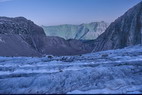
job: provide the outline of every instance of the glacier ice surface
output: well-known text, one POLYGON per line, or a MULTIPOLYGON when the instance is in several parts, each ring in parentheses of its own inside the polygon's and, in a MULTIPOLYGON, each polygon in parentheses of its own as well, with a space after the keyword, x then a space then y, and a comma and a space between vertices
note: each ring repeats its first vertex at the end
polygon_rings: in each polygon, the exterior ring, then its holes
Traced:
POLYGON ((142 46, 140 45, 136 45, 138 46, 128 47, 123 49, 104 51, 95 53, 87 54, 80 56, 72 56, 56 57, 56 56, 51 59, 47 57, 37 58, 39 57, 0 57, 0 94, 55 94, 110 94, 142 94, 142 46))

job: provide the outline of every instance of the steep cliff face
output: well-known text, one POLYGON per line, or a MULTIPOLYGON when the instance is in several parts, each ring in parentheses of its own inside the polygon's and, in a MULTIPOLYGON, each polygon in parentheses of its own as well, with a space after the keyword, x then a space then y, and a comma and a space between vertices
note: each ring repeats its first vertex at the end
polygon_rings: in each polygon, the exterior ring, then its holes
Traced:
POLYGON ((42 26, 47 36, 56 36, 61 37, 67 40, 70 39, 85 40, 93 40, 95 39, 101 34, 105 31, 109 24, 103 21, 101 22, 93 22, 88 24, 74 25, 65 24, 67 25, 50 26, 42 26))
POLYGON ((41 56, 41 54, 34 49, 25 41, 18 35, 13 35, 9 34, 5 35, 4 34, 0 34, 0 56, 9 56, 7 57, 14 56, 28 56, 26 57, 35 56, 41 56))
POLYGON ((0 34, 16 34, 21 35, 25 34, 32 35, 45 35, 45 34, 42 28, 35 24, 31 21, 26 19, 27 18, 21 17, 12 18, 4 17, 0 17, 0 34))
MULTIPOLYGON (((12 18, 4 17, 0 17, 0 36, 1 40, 0 45, 1 45, 0 50, 0 56, 41 56, 41 55, 38 50, 39 50, 38 42, 35 39, 39 38, 37 36, 45 36, 45 34, 43 30, 43 29, 36 25, 31 21, 26 19, 27 18, 21 17, 12 18)), ((41 39, 37 39, 39 40, 41 39)))
POLYGON ((44 32, 42 28, 36 25, 31 21, 23 17, 11 18, 4 17, 0 17, 0 56, 40 56, 49 54, 56 55, 60 55, 58 56, 65 55, 76 55, 91 52, 91 51, 93 48, 93 47, 86 43, 80 42, 82 41, 72 40, 68 41, 62 38, 58 37, 47 37, 44 32))
POLYGON ((129 10, 122 16, 120 17, 112 23, 111 24, 104 33, 97 38, 95 42, 95 46, 94 51, 99 51, 113 49, 123 48, 127 46, 131 46, 139 44, 142 44, 142 2, 140 2, 140 3, 129 10))
POLYGON ((40 39, 38 39, 40 36, 45 36, 44 30, 40 27, 35 24, 31 21, 26 19, 27 18, 21 17, 12 18, 4 17, 0 17, 0 34, 7 34, 14 35, 18 35, 30 45, 30 46, 38 51, 40 46, 38 43, 37 39, 40 40, 40 39))

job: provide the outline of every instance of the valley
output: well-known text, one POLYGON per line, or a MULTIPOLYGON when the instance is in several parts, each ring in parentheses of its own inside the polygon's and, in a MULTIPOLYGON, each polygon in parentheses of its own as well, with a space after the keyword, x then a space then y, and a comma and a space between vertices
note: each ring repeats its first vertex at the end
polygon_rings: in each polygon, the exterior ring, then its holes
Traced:
MULTIPOLYGON (((0 17, 0 94, 142 94, 142 28, 142 1, 131 8, 121 16, 116 19, 115 21, 110 24, 103 21, 98 22, 94 22, 86 24, 76 25, 71 25, 67 24, 54 26, 41 26, 37 25, 32 21, 24 17, 0 17)), ((9 1, 14 2, 13 0, 1 0, 0 4, 5 3, 9 1)), ((43 1, 47 3, 47 0, 43 1)), ((40 5, 39 1, 37 4, 40 5)))

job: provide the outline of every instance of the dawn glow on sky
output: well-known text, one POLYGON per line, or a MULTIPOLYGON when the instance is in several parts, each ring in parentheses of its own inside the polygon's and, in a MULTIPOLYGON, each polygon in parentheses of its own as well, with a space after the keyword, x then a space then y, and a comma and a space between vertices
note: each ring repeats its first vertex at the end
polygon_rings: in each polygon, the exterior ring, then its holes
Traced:
POLYGON ((50 25, 69 24, 76 24, 87 23, 97 21, 105 21, 110 23, 111 22, 118 18, 120 16, 124 14, 127 10, 135 5, 141 1, 142 0, 0 0, 0 16, 15 17, 22 16, 35 22, 36 24, 41 25, 50 25))

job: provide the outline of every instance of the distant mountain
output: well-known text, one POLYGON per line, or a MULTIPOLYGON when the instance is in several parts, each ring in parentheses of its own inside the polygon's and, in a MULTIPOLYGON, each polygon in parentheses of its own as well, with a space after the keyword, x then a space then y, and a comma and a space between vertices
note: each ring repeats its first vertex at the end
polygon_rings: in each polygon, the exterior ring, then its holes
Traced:
POLYGON ((39 56, 51 54, 52 55, 75 55, 87 53, 92 51, 93 47, 92 45, 85 42, 80 41, 76 40, 66 40, 62 38, 58 37, 47 37, 45 34, 43 29, 35 24, 31 21, 26 19, 27 18, 21 17, 12 18, 4 17, 0 17, 0 56, 39 56))
POLYGON ((61 37, 68 40, 69 39, 85 40, 93 40, 97 38, 97 37, 105 31, 109 24, 103 21, 101 22, 93 22, 88 24, 74 25, 67 24, 63 25, 53 26, 42 26, 42 27, 44 30, 47 36, 56 36, 61 37))
POLYGON ((140 3, 129 10, 122 16, 120 17, 112 23, 111 24, 103 34, 98 37, 95 41, 95 46, 94 51, 99 51, 113 49, 123 48, 129 46, 137 45, 138 44, 142 44, 142 2, 140 2, 140 3))

